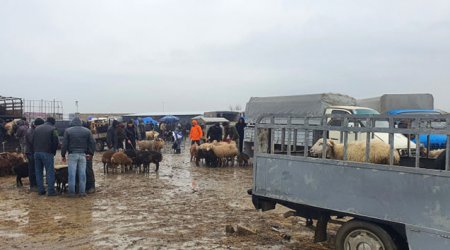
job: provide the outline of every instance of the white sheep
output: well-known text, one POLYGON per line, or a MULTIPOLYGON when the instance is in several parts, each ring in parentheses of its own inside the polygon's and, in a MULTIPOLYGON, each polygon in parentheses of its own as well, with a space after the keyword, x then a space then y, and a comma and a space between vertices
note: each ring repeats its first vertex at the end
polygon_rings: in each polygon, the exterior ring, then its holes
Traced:
MULTIPOLYGON (((369 163, 385 164, 389 164, 390 152, 390 145, 380 140, 371 140, 370 147, 369 163)), ((366 156, 366 141, 354 141, 347 144, 347 160, 357 162, 365 162, 366 156)), ((328 139, 326 148, 327 156, 332 159, 343 160, 344 152, 344 144, 341 144, 328 139)), ((311 147, 310 152, 313 154, 321 156, 323 147, 323 138, 321 138, 311 147)), ((398 151, 394 150, 394 164, 398 165, 400 160, 400 156, 398 151)))
POLYGON ((434 159, 438 158, 438 157, 441 153, 445 151, 445 149, 438 149, 434 150, 431 150, 429 153, 429 158, 434 159))
POLYGON ((232 166, 234 166, 234 159, 239 153, 238 148, 237 150, 236 142, 232 141, 230 143, 224 142, 213 142, 212 145, 212 149, 214 153, 219 160, 219 165, 223 166, 224 165, 230 161, 231 161, 232 166))

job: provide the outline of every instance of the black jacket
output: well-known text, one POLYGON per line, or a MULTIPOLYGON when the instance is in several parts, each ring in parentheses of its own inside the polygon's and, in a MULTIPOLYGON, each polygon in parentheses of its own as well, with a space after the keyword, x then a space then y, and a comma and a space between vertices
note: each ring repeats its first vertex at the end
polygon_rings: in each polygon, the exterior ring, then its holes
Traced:
POLYGON ((27 131, 25 136, 26 148, 26 153, 32 154, 33 152, 34 154, 33 143, 33 137, 35 129, 34 127, 29 127, 27 131))
POLYGON ((246 126, 246 125, 245 121, 244 123, 239 123, 238 121, 235 126, 240 138, 242 138, 240 139, 244 138, 244 130, 246 126))
POLYGON ((211 142, 215 140, 217 141, 221 141, 222 139, 222 128, 219 126, 215 125, 211 127, 210 127, 207 132, 207 136, 206 136, 211 142))
POLYGON ((113 148, 117 149, 118 144, 118 140, 116 132, 116 128, 118 125, 119 124, 118 121, 114 120, 112 123, 112 125, 108 128, 107 133, 107 143, 109 148, 113 148))
POLYGON ((55 126, 48 122, 45 123, 37 127, 34 132, 32 142, 34 152, 40 152, 49 153, 55 155, 58 147, 59 142, 58 139, 58 132, 55 126))
POLYGON ((63 144, 61 150, 61 156, 65 157, 67 150, 69 154, 76 153, 82 153, 93 154, 95 150, 95 141, 90 130, 82 126, 82 123, 80 119, 76 117, 72 121, 70 125, 71 127, 65 130, 63 144))

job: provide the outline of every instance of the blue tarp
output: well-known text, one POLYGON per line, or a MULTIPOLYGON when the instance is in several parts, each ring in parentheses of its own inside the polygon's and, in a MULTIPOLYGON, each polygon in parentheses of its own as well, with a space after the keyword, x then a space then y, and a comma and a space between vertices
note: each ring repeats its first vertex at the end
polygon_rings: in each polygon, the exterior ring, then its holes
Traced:
MULTIPOLYGON (((434 135, 430 135, 430 148, 433 149, 439 149, 446 148, 447 138, 447 136, 446 135, 438 134, 432 134, 434 135)), ((427 135, 420 135, 420 143, 424 145, 424 147, 428 147, 427 139, 427 135)), ((415 139, 411 140, 415 143, 416 141, 415 139)))
POLYGON ((151 123, 155 125, 159 123, 151 117, 146 117, 142 119, 145 124, 147 124, 151 123))

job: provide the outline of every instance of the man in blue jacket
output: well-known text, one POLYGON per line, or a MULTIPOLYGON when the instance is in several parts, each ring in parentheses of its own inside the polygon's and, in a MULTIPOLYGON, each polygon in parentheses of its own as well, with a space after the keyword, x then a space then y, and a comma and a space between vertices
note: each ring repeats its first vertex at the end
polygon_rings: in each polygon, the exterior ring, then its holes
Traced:
POLYGON ((86 192, 86 154, 92 154, 95 150, 95 141, 92 134, 90 130, 82 126, 81 118, 75 117, 72 121, 70 125, 71 127, 65 130, 63 144, 61 149, 61 153, 63 162, 67 161, 65 157, 67 151, 68 153, 68 160, 69 196, 75 196, 76 177, 78 173, 79 186, 78 184, 80 196, 85 196, 86 192))

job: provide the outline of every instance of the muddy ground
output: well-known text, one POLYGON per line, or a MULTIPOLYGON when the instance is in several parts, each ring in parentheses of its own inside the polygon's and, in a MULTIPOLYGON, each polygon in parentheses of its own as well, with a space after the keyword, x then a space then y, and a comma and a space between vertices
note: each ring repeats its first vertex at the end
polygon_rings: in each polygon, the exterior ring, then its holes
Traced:
MULTIPOLYGON (((121 174, 103 174, 101 154, 97 154, 94 161, 97 192, 82 198, 69 198, 64 195, 55 197, 39 196, 35 193, 30 193, 26 187, 15 188, 15 177, 0 177, 0 249, 20 248, 45 249, 55 248, 108 249, 112 248, 125 249, 290 249, 332 249, 333 241, 337 226, 331 225, 329 232, 331 236, 329 242, 317 244, 313 242, 313 229, 307 228, 303 219, 296 217, 284 218, 283 214, 289 210, 280 206, 274 210, 263 213, 255 210, 247 193, 252 184, 252 167, 233 167, 217 168, 197 167, 189 161, 188 149, 180 155, 171 154, 169 149, 165 149, 162 163, 158 173, 142 174, 132 172, 121 174), (239 224, 248 227, 256 231, 256 235, 245 236, 235 235, 227 235, 225 229, 227 225, 235 226, 239 224)), ((24 185, 28 186, 28 179, 24 179, 24 185)))

